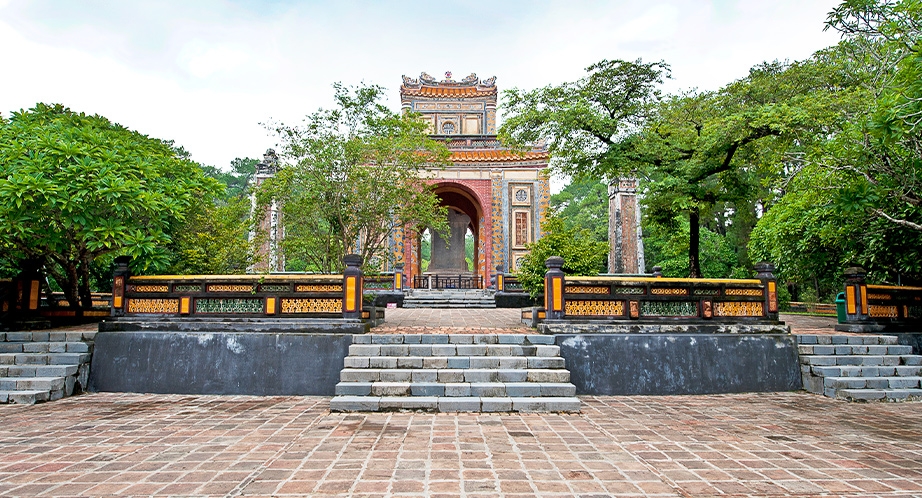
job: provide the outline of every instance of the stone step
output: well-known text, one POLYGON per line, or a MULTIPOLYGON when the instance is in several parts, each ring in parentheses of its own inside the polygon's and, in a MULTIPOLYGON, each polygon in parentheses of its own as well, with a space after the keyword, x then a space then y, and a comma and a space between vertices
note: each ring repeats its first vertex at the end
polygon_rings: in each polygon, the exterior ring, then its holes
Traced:
POLYGON ((800 344, 798 348, 800 355, 908 355, 912 354, 912 346, 906 345, 808 345, 800 344))
POLYGON ((495 303, 484 304, 476 303, 422 303, 406 302, 405 300, 403 307, 409 309, 465 309, 469 308, 484 309, 489 309, 496 308, 495 303))
POLYGON ((914 389, 922 387, 922 377, 823 377, 824 389, 831 389, 835 390, 846 389, 914 389))
POLYGON ((336 396, 330 400, 330 410, 334 412, 418 410, 437 412, 578 412, 580 408, 580 400, 574 397, 475 397, 401 396, 336 396))
POLYGON ((29 405, 44 401, 48 401, 52 399, 52 393, 48 391, 34 390, 30 390, 26 391, 0 391, 0 403, 8 403, 25 404, 29 405))
POLYGON ((478 344, 351 344, 349 348, 349 356, 404 356, 427 357, 466 356, 497 356, 501 357, 518 356, 531 356, 548 357, 559 356, 559 347, 555 345, 478 344))
POLYGON ((922 400, 922 389, 841 389, 836 391, 834 397, 854 401, 901 401, 922 400))
POLYGON ((66 382, 66 377, 0 377, 0 391, 26 391, 30 390, 49 391, 64 389, 66 382))
POLYGON ((0 353, 63 353, 67 352, 74 353, 86 353, 92 351, 93 342, 46 342, 32 341, 30 342, 0 342, 0 353))
POLYGON ((563 369, 438 369, 379 369, 371 368, 363 369, 343 368, 340 377, 340 382, 431 382, 445 383, 512 382, 539 382, 562 383, 570 382, 570 371, 563 369))
POLYGON ((70 342, 93 341, 97 331, 45 331, 22 331, 0 332, 0 342, 70 342))
POLYGON ((368 368, 385 369, 480 369, 525 369, 530 368, 553 369, 565 369, 565 359, 561 357, 529 356, 388 356, 349 356, 344 359, 344 367, 356 369, 368 368))
POLYGON ((90 353, 0 353, 0 365, 78 365, 89 361, 90 353))
POLYGON ((886 366, 909 365, 922 365, 922 355, 817 355, 802 355, 799 360, 802 364, 814 366, 886 366))
POLYGON ((832 335, 797 334, 796 337, 799 344, 840 345, 894 345, 898 344, 898 338, 894 336, 880 335, 864 335, 860 336, 832 335))
POLYGON ((807 367, 812 374, 823 377, 902 377, 922 376, 922 366, 908 365, 899 365, 897 366, 813 366, 807 367))
POLYGON ((335 389, 335 395, 364 396, 423 396, 468 397, 472 396, 481 397, 571 397, 576 395, 576 386, 570 383, 506 382, 473 382, 451 383, 425 382, 339 382, 335 389))
POLYGON ((0 365, 0 377, 63 377, 77 375, 79 369, 79 365, 0 365))
POLYGON ((363 334, 353 336, 353 344, 506 344, 529 345, 553 345, 555 340, 554 336, 537 334, 363 334))

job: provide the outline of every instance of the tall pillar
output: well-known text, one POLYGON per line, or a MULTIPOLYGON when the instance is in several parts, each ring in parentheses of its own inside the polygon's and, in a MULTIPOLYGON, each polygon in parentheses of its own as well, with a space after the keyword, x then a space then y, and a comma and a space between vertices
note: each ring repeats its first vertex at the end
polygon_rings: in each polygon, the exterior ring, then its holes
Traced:
POLYGON ((642 239, 640 209, 636 196, 637 186, 637 180, 633 178, 618 178, 609 184, 609 249, 608 268, 609 273, 630 274, 645 273, 645 266, 642 239))
POLYGON ((446 241, 432 230, 431 241, 431 260, 427 273, 456 275, 469 273, 465 252, 465 238, 467 229, 471 222, 470 216, 448 208, 448 217, 449 233, 446 241))

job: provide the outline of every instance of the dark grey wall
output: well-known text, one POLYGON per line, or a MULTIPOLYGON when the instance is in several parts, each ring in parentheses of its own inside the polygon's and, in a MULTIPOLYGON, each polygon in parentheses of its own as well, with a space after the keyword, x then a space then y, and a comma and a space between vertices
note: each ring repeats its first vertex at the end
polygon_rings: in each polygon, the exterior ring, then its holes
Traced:
POLYGON ((895 335, 898 339, 898 344, 912 346, 913 349, 912 354, 917 355, 922 354, 922 332, 900 333, 890 333, 888 332, 884 335, 895 335))
POLYGON ((645 394, 654 395, 789 391, 802 389, 802 384, 795 338, 788 334, 767 334, 749 335, 727 334, 570 334, 555 336, 578 394, 611 395, 645 394))
POLYGON ((352 339, 352 334, 245 333, 223 332, 167 332, 149 331, 119 332, 99 332, 96 336, 90 378, 90 391, 192 394, 300 395, 332 395, 352 339))

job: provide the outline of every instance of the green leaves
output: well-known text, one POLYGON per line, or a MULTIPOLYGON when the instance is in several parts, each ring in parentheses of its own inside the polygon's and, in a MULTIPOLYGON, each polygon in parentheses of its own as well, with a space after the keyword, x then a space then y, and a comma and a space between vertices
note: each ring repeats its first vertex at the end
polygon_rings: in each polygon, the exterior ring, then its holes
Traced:
POLYGON ((566 228, 563 219, 550 215, 542 225, 543 237, 528 246, 529 253, 522 259, 516 274, 525 289, 527 289, 533 297, 543 292, 543 280, 546 272, 545 261, 552 256, 560 256, 564 258, 563 272, 568 275, 597 275, 603 269, 608 247, 607 243, 594 241, 587 229, 566 228))

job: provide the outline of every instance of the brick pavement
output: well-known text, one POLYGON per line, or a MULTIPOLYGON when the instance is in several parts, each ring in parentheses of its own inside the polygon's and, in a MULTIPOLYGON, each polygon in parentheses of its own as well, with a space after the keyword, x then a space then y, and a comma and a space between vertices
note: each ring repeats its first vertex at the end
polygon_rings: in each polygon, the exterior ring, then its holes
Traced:
POLYGON ((0 405, 0 496, 304 496, 431 497, 770 496, 922 496, 922 404, 849 403, 803 393, 644 397, 585 397, 583 414, 439 414, 411 413, 329 414, 329 398, 151 395, 99 393, 34 406, 0 405))

